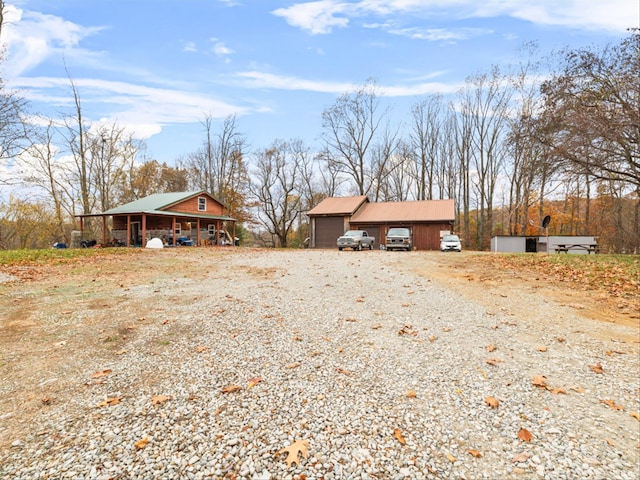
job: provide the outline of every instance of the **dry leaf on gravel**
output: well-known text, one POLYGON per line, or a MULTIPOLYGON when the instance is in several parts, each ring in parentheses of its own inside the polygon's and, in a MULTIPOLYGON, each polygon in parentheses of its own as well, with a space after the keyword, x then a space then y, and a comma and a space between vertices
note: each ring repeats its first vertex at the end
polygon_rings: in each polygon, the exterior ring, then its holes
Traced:
POLYGON ((613 410, 624 410, 624 407, 620 405, 617 405, 614 400, 609 399, 607 400, 598 400, 601 401, 599 402, 608 406, 613 410))
POLYGON ((221 391, 221 393, 226 393, 224 394, 232 393, 237 391, 242 390, 242 387, 235 385, 230 385, 226 387, 224 387, 221 391))
POLYGON ((491 344, 487 346, 486 349, 488 352, 492 352, 496 350, 498 348, 493 344, 491 344))
POLYGON ((486 396, 485 399, 485 403, 492 408, 498 408, 499 404, 499 400, 494 397, 490 396, 486 396))
POLYGON ((248 384, 247 389, 250 389, 254 387, 258 384, 262 382, 264 380, 260 377, 253 377, 248 380, 248 384))
POLYGON ((640 421, 640 414, 637 412, 630 412, 630 416, 634 418, 639 421, 640 421))
POLYGON ((163 395, 152 396, 152 405, 158 405, 163 403, 170 399, 170 397, 163 395))
POLYGON ((503 361, 502 360, 498 358, 489 358, 484 362, 490 365, 495 366, 499 363, 503 361))
POLYGON ((417 395, 415 391, 413 390, 409 390, 406 394, 407 397, 410 398, 416 398, 417 395))
POLYGON ((589 365, 589 367, 594 373, 599 374, 603 374, 603 368, 600 362, 596 363, 598 364, 593 365, 589 365))
POLYGON ((287 457, 285 460, 289 468, 294 464, 300 466, 300 463, 298 455, 302 455, 303 458, 307 458, 308 452, 309 444, 307 440, 297 440, 288 447, 286 447, 278 451, 278 454, 288 453, 287 457))
POLYGON ((525 452, 521 452, 513 457, 512 462, 515 463, 521 463, 525 462, 530 458, 530 454, 529 454, 525 452))
POLYGON ((399 428, 395 428, 394 431, 394 438, 396 438, 400 444, 405 445, 406 445, 406 441, 403 436, 401 431, 399 428))
POLYGON ((539 346, 538 348, 537 346, 537 351, 540 352, 547 352, 547 347, 545 346, 539 346))
POLYGON ((483 456, 482 453, 477 450, 473 449, 468 449, 467 452, 476 458, 480 458, 483 456))
POLYGON ((533 385, 540 388, 547 388, 546 377, 547 376, 541 375, 535 375, 533 381, 533 385))
POLYGON ((96 405, 96 408, 100 408, 106 406, 112 406, 117 404, 120 403, 121 397, 113 397, 105 400, 96 405))
POLYGON ((92 374, 92 378, 98 378, 106 376, 107 376, 113 371, 110 369, 106 369, 102 371, 98 371, 92 374))
POLYGON ((149 441, 148 437, 146 437, 134 443, 135 448, 139 450, 145 448, 149 441))
POLYGON ((453 463, 457 460, 456 457, 455 457, 449 453, 446 456, 448 460, 452 463, 453 463))
POLYGON ((518 438, 523 441, 528 442, 529 442, 534 438, 532 434, 527 429, 523 428, 521 428, 518 433, 518 438))

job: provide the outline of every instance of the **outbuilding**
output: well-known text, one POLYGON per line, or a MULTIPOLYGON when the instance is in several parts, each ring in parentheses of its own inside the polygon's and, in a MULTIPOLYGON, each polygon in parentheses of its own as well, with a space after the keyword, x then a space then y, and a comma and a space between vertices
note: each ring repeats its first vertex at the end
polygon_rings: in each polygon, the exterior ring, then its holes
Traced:
POLYGON ((397 227, 411 228, 415 250, 439 250, 441 233, 453 231, 455 219, 455 207, 453 199, 439 200, 392 202, 370 202, 367 196, 353 196, 351 197, 329 197, 307 213, 310 220, 310 248, 335 248, 337 238, 349 229, 365 230, 375 238, 376 246, 383 244, 386 233, 390 228, 397 227))

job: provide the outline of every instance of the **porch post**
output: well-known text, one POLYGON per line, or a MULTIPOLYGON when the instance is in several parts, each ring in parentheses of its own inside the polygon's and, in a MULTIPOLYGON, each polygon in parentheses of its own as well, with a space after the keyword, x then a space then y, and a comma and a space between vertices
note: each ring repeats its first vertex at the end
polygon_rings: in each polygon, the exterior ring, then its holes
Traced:
POLYGON ((127 235, 126 246, 129 247, 131 246, 131 215, 127 215, 127 235))
POLYGON ((176 216, 172 217, 172 242, 174 247, 176 246, 176 216))
POLYGON ((142 242, 141 247, 145 247, 146 245, 146 222, 147 216, 143 212, 142 217, 142 242))
POLYGON ((103 215, 102 218, 102 244, 103 246, 106 245, 106 216, 103 215))
POLYGON ((200 218, 198 218, 196 223, 197 223, 196 241, 196 245, 199 246, 200 246, 200 218))

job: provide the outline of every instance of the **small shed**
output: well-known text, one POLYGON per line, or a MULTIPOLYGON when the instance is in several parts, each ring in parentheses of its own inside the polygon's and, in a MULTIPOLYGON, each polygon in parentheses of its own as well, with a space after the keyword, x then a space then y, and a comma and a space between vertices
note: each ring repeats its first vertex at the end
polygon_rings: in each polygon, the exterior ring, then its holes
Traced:
POLYGON ((585 235, 554 235, 548 237, 548 243, 546 236, 494 236, 491 240, 491 251, 503 253, 534 253, 538 252, 555 254, 560 253, 582 254, 597 253, 599 250, 596 237, 585 235))
POLYGON ((79 215, 81 235, 84 239, 84 221, 91 217, 100 217, 102 221, 102 245, 144 246, 150 238, 161 238, 171 245, 176 245, 182 237, 188 243, 197 245, 229 243, 227 229, 232 229, 231 238, 235 240, 235 219, 229 216, 226 207, 206 191, 156 193, 154 194, 106 211, 100 214, 79 215), (110 233, 107 220, 111 219, 110 233))

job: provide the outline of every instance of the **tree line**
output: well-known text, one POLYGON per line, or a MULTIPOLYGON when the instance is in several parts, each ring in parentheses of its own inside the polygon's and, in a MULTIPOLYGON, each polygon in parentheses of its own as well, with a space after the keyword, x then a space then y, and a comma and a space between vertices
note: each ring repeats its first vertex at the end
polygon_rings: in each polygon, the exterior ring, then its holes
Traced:
POLYGON ((429 95, 417 98, 401 124, 392 123, 382 88, 372 79, 355 91, 344 93, 322 112, 321 146, 313 148, 299 139, 276 139, 269 145, 252 151, 235 115, 216 122, 211 114, 201 120, 202 145, 169 165, 148 157, 145 144, 119 124, 98 124, 83 116, 81 91, 68 75, 73 109, 57 118, 43 118, 30 112, 28 103, 0 83, 0 159, 5 167, 0 186, 21 186, 28 195, 12 197, 0 204, 0 248, 38 248, 69 239, 71 231, 77 227, 74 215, 98 213, 157 192, 206 190, 230 208, 230 214, 239 220, 242 240, 277 247, 300 246, 309 231, 304 213, 328 196, 367 195, 372 202, 454 198, 457 208, 456 228, 468 249, 487 249, 493 235, 538 235, 541 218, 551 214, 550 234, 598 235, 603 251, 640 253, 640 34, 635 30, 616 44, 564 51, 547 59, 549 65, 544 71, 533 44, 523 47, 521 63, 504 71, 495 66, 469 77, 455 96, 429 95))

